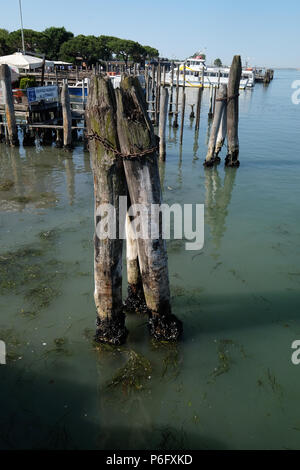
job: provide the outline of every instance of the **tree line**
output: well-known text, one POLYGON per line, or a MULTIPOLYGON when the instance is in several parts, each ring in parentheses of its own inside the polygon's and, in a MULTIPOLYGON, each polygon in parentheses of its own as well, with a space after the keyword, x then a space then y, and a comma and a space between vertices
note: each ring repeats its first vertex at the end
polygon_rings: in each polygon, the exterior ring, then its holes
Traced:
MULTIPOLYGON (((28 29, 24 29, 25 48, 27 53, 44 54, 48 60, 60 60, 70 62, 75 64, 80 58, 89 66, 94 64, 100 60, 106 61, 114 59, 123 60, 127 63, 130 59, 137 63, 143 63, 145 60, 155 58, 159 56, 159 51, 149 46, 144 46, 135 41, 109 36, 80 35, 76 36, 71 32, 62 27, 50 27, 41 32, 28 29)), ((22 41, 21 30, 10 32, 4 29, 0 29, 0 56, 10 54, 22 49, 22 41)))

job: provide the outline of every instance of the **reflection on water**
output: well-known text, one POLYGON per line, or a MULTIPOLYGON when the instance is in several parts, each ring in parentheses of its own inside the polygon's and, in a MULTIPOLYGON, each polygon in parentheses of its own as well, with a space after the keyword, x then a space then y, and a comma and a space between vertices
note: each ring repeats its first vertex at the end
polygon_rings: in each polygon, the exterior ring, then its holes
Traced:
POLYGON ((205 180, 206 196, 205 200, 206 218, 206 222, 210 229, 212 242, 214 245, 218 254, 221 246, 221 241, 226 230, 226 219, 231 201, 232 193, 237 172, 236 169, 231 170, 225 169, 223 183, 221 180, 217 167, 210 169, 205 169, 205 180))
MULTIPOLYGON (((300 77, 298 72, 281 71, 270 87, 241 92, 240 120, 241 166, 238 170, 219 167, 205 170, 202 164, 205 158, 209 126, 207 121, 209 90, 204 90, 199 133, 191 129, 187 111, 183 147, 178 145, 178 131, 169 119, 166 162, 159 165, 165 203, 205 203, 205 247, 199 252, 186 252, 184 240, 170 240, 168 247, 173 311, 185 324, 184 339, 177 345, 155 344, 149 339, 144 317, 128 316, 126 320, 130 333, 127 344, 118 350, 94 346, 95 310, 93 295, 93 185, 89 155, 78 145, 71 154, 51 147, 13 149, 0 145, 0 340, 7 342, 7 366, 0 366, 0 449, 39 448, 64 449, 88 448, 153 449, 299 448, 300 417, 297 404, 300 383, 298 370, 291 362, 291 344, 299 335, 300 230, 299 221, 299 172, 300 122, 299 109, 290 103, 291 82, 300 77)), ((187 89, 187 103, 197 103, 197 90, 187 89)))

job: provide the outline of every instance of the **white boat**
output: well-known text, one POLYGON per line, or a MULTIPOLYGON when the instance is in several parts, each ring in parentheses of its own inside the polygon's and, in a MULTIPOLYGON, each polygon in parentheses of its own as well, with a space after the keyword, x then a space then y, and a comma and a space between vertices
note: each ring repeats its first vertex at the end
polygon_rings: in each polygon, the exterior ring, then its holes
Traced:
MULTIPOLYGON (((202 76, 204 79, 204 87, 217 86, 220 84, 228 84, 230 68, 226 67, 218 67, 206 66, 205 61, 200 55, 195 58, 190 58, 180 64, 174 69, 173 80, 173 84, 176 85, 177 83, 178 68, 179 70, 179 86, 183 86, 184 82, 184 67, 185 69, 185 87, 202 87, 202 76)), ((253 69, 243 69, 239 88, 244 89, 248 87, 253 87, 255 84, 255 75, 253 69)), ((172 84, 172 72, 169 72, 166 76, 166 84, 172 84)))

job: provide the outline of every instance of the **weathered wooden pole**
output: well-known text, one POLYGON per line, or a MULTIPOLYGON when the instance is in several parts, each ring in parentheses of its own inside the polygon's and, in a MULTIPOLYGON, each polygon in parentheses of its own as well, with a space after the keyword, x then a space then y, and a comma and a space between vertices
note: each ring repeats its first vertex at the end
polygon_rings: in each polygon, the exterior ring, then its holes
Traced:
POLYGON ((160 223, 154 226, 155 230, 153 234, 153 218, 149 217, 153 204, 160 206, 161 202, 161 189, 156 148, 156 141, 153 127, 148 117, 144 96, 138 80, 132 77, 125 77, 121 83, 121 88, 116 90, 117 102, 117 111, 118 133, 122 154, 126 156, 123 160, 128 188, 132 204, 140 204, 142 208, 140 216, 141 224, 149 236, 142 236, 137 239, 139 263, 146 302, 150 313, 150 332, 156 339, 177 340, 182 331, 182 324, 171 312, 169 281, 166 244, 162 237, 160 223), (134 153, 141 155, 136 157, 130 156, 134 153))
POLYGON ((155 118, 155 125, 157 125, 159 124, 159 120, 160 102, 161 82, 161 65, 159 61, 157 69, 156 93, 156 99, 155 118))
POLYGON ((242 70, 241 57, 238 55, 234 56, 229 75, 228 90, 227 119, 227 131, 228 149, 228 153, 225 164, 230 167, 237 167, 241 164, 238 159, 239 153, 238 123, 239 119, 239 88, 242 70))
POLYGON ((184 122, 185 117, 185 113, 186 95, 184 91, 183 93, 182 102, 181 119, 180 137, 180 145, 182 145, 183 141, 184 122))
POLYGON ((190 105, 191 107, 190 119, 194 119, 195 117, 194 108, 195 104, 192 104, 190 105))
POLYGON ((71 149, 72 147, 72 116, 71 109, 69 92, 68 88, 68 84, 65 82, 62 86, 61 99, 63 119, 63 133, 64 135, 63 140, 63 144, 65 149, 71 149))
POLYGON ((214 87, 213 103, 213 117, 215 113, 216 102, 217 94, 217 89, 220 87, 214 87))
POLYGON ((209 104, 209 108, 208 117, 210 120, 213 116, 213 87, 214 86, 210 85, 210 91, 209 104))
POLYGON ((173 125, 174 128, 178 128, 178 116, 179 98, 179 87, 180 71, 180 67, 181 66, 177 65, 176 78, 176 95, 175 112, 175 116, 174 120, 173 125))
POLYGON ((95 291, 94 295, 98 317, 96 339, 100 342, 115 344, 122 344, 126 339, 127 335, 122 300, 122 252, 123 240, 111 233, 113 222, 119 221, 119 196, 127 196, 127 191, 122 160, 116 154, 112 149, 119 150, 116 117, 116 106, 115 95, 111 81, 108 77, 96 76, 92 79, 88 102, 86 116, 88 132, 90 136, 89 148, 93 167, 95 204, 95 242, 94 263, 95 291), (109 144, 105 147, 102 142, 92 137, 93 133, 103 138, 109 144), (104 207, 109 204, 115 209, 116 219, 114 219, 114 214, 109 214, 109 209, 104 207), (103 225, 103 219, 107 221, 107 234, 103 233, 105 226, 99 229, 99 224, 103 225))
POLYGON ((172 115, 173 113, 173 101, 174 83, 174 62, 172 62, 171 67, 171 75, 170 90, 170 94, 169 111, 169 115, 172 115))
POLYGON ((226 137, 227 133, 227 102, 226 105, 223 110, 222 118, 217 138, 215 152, 215 159, 220 161, 220 159, 218 156, 225 142, 226 137))
POLYGON ((11 81, 11 74, 9 66, 6 64, 2 64, 0 67, 0 79, 4 101, 5 107, 5 111, 7 127, 7 133, 10 146, 19 146, 18 132, 15 115, 14 104, 11 81))
POLYGON ((227 85, 220 85, 220 87, 217 91, 216 106, 214 118, 210 134, 207 156, 203 166, 209 167, 213 166, 216 162, 215 157, 215 152, 216 142, 220 127, 223 113, 226 106, 227 96, 227 85))
POLYGON ((166 156, 166 143, 165 138, 166 128, 166 124, 168 112, 168 107, 169 95, 168 90, 165 86, 163 89, 162 87, 161 98, 160 106, 159 125, 159 140, 160 138, 159 147, 159 158, 164 161, 166 156))
POLYGON ((126 219, 126 251, 127 271, 128 291, 128 295, 124 303, 125 310, 137 313, 148 313, 143 288, 142 278, 139 265, 138 252, 138 246, 133 227, 131 218, 127 212, 126 219))
POLYGON ((203 89, 202 87, 200 88, 199 86, 197 100, 196 114, 196 118, 195 129, 198 130, 199 130, 200 125, 200 121, 201 105, 203 89))

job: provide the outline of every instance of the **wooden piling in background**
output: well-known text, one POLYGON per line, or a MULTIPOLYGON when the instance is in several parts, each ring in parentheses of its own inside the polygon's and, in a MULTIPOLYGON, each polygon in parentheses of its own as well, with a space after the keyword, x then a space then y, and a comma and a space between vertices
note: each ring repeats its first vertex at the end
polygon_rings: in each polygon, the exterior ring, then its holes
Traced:
POLYGON ((241 57, 238 55, 234 56, 229 75, 228 90, 227 119, 227 130, 228 150, 228 154, 226 158, 226 166, 234 167, 238 167, 240 163, 238 159, 239 153, 238 123, 239 119, 239 88, 242 70, 241 57))
POLYGON ((196 117, 195 130, 199 130, 200 125, 200 121, 201 105, 203 89, 201 86, 201 88, 199 87, 198 91, 197 102, 196 113, 196 117))
POLYGON ((217 91, 216 106, 214 118, 210 134, 207 156, 205 161, 204 166, 209 167, 213 166, 217 162, 215 158, 215 152, 216 142, 220 127, 222 119, 223 111, 226 106, 227 98, 227 85, 220 85, 220 87, 217 91))
POLYGON ((180 135, 180 145, 182 145, 183 141, 184 122, 185 117, 185 113, 186 95, 184 91, 182 99, 181 120, 181 124, 180 135))
POLYGON ((69 92, 68 88, 68 84, 65 82, 62 87, 61 98, 62 109, 63 119, 63 144, 65 149, 71 149, 72 147, 72 116, 71 109, 69 92))
POLYGON ((174 120, 173 125, 174 128, 178 128, 178 116, 179 98, 179 84, 180 74, 179 65, 177 66, 176 79, 176 95, 175 112, 175 116, 174 120))
POLYGON ((169 95, 168 90, 166 87, 162 88, 161 97, 160 107, 159 122, 159 140, 160 138, 159 147, 159 158, 164 161, 165 160, 166 152, 166 143, 165 138, 166 128, 166 124, 168 112, 168 107, 169 95))
POLYGON ((210 85, 210 91, 209 104, 209 108, 208 117, 210 120, 213 116, 213 87, 214 86, 210 85))
POLYGON ((1 83, 5 107, 5 112, 7 127, 7 134, 10 146, 19 146, 18 132, 15 115, 14 102, 12 90, 11 79, 11 74, 9 66, 6 64, 2 64, 0 67, 0 79, 1 83))
POLYGON ((174 62, 172 62, 171 67, 171 74, 170 91, 169 109, 169 115, 172 115, 173 113, 173 101, 174 83, 174 62))

